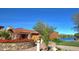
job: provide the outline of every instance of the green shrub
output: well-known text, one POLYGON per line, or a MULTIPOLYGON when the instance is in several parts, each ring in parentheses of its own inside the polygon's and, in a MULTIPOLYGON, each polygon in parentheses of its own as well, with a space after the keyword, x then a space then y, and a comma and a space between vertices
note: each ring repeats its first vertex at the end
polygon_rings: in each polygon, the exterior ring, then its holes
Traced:
POLYGON ((56 43, 57 44, 61 44, 59 43, 64 42, 59 39, 53 39, 52 41, 56 43))
POLYGON ((79 33, 74 34, 75 37, 78 38, 79 38, 79 33))
POLYGON ((10 34, 8 31, 4 30, 2 31, 0 31, 0 37, 6 39, 11 39, 10 34))

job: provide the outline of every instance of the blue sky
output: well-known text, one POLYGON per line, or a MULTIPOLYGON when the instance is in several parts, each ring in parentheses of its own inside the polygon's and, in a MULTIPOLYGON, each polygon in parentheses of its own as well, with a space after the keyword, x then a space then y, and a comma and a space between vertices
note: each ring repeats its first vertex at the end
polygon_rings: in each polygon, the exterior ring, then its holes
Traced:
POLYGON ((75 8, 69 8, 71 9, 67 8, 0 8, 0 25, 6 26, 5 27, 5 28, 9 26, 13 26, 15 28, 19 28, 32 29, 35 24, 36 24, 37 20, 41 20, 45 23, 51 26, 53 26, 57 28, 56 31, 62 34, 71 34, 75 33, 74 28, 73 30, 74 25, 74 21, 73 23, 72 18, 74 14, 79 12, 79 9, 75 8))

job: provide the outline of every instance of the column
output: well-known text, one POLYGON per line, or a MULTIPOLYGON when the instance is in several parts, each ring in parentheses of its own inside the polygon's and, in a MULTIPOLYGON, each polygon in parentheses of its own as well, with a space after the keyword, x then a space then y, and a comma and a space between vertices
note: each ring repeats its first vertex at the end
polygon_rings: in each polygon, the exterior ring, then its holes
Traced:
POLYGON ((31 39, 31 34, 28 34, 28 39, 31 39))
POLYGON ((37 51, 40 51, 40 40, 37 40, 36 45, 37 43, 37 51))

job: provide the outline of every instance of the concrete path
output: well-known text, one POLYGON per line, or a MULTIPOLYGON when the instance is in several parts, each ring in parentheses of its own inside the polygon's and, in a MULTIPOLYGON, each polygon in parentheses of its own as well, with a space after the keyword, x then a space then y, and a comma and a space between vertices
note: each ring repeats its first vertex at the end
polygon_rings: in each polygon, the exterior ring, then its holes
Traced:
POLYGON ((69 46, 58 45, 56 46, 64 51, 79 51, 79 47, 69 46))

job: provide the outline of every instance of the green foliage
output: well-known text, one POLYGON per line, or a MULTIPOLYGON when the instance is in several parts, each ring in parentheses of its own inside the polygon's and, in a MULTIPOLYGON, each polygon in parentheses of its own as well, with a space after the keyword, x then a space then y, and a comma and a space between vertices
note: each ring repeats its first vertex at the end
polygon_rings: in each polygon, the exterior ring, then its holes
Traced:
POLYGON ((74 14, 73 18, 75 26, 74 27, 79 34, 79 13, 75 13, 77 14, 74 14))
POLYGON ((53 39, 52 41, 56 43, 57 44, 61 44, 59 43, 64 42, 59 39, 53 39))
POLYGON ((76 40, 78 40, 79 38, 79 33, 75 33, 74 35, 76 40))
POLYGON ((75 36, 73 35, 72 35, 60 34, 60 36, 58 37, 63 38, 67 38, 75 36))
POLYGON ((74 36, 79 36, 79 33, 75 33, 74 36))
POLYGON ((1 37, 5 39, 10 39, 11 37, 10 38, 10 33, 8 31, 4 30, 2 31, 0 31, 0 37, 1 37))
POLYGON ((62 45, 69 46, 74 46, 79 47, 79 42, 60 42, 62 43, 58 45, 62 45))
POLYGON ((48 43, 49 39, 49 32, 48 34, 49 30, 47 29, 45 29, 42 33, 42 38, 46 45, 48 45, 49 41, 48 43))
POLYGON ((43 31, 46 29, 49 33, 53 32, 55 28, 54 28, 51 26, 49 26, 45 24, 41 21, 38 21, 34 27, 32 28, 36 31, 37 31, 42 35, 43 35, 43 31))
POLYGON ((40 21, 38 21, 34 27, 33 29, 41 34, 43 40, 46 45, 48 45, 49 41, 49 36, 53 31, 54 33, 54 29, 56 29, 51 26, 49 26, 40 21))
POLYGON ((43 30, 44 30, 45 26, 41 21, 40 21, 38 22, 37 22, 33 29, 36 31, 38 31, 41 35, 43 30))
POLYGON ((51 40, 57 44, 57 45, 61 45, 70 46, 74 46, 79 47, 79 42, 74 42, 76 41, 70 42, 64 41, 57 39, 51 40))

